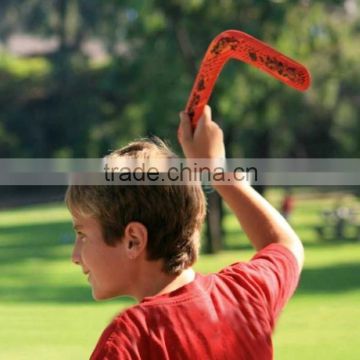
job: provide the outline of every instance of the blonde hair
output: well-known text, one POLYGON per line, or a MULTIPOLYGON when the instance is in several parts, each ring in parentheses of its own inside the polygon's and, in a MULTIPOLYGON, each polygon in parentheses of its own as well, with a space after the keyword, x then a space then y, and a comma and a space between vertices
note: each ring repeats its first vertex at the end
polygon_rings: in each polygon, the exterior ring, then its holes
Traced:
MULTIPOLYGON (((72 213, 80 213, 95 217, 101 224, 105 242, 110 246, 121 240, 126 226, 131 220, 140 222, 148 229, 148 237, 147 254, 149 260, 155 260, 162 259, 164 264, 163 271, 169 274, 179 274, 183 270, 191 266, 197 260, 199 249, 199 235, 206 213, 206 200, 200 185, 185 184, 187 185, 150 185, 92 186, 72 185, 68 187, 65 198, 66 204, 72 213)), ((113 158, 126 156, 135 159, 150 159, 157 156, 172 158, 177 157, 164 142, 155 136, 150 139, 143 139, 129 143, 127 146, 113 152, 109 156, 113 158)))

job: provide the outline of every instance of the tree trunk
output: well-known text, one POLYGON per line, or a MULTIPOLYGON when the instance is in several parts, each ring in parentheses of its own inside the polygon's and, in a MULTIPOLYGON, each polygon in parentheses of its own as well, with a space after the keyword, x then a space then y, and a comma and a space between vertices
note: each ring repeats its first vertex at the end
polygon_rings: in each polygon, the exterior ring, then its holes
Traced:
POLYGON ((207 227, 207 241, 205 247, 205 252, 212 254, 217 252, 222 249, 222 240, 221 217, 222 217, 221 204, 222 204, 221 199, 217 192, 213 192, 208 194, 207 198, 208 202, 207 227))
POLYGON ((64 51, 65 50, 67 46, 66 29, 66 22, 67 10, 68 0, 57 0, 56 3, 56 7, 58 15, 58 22, 57 31, 59 38, 60 45, 59 49, 60 53, 64 51))

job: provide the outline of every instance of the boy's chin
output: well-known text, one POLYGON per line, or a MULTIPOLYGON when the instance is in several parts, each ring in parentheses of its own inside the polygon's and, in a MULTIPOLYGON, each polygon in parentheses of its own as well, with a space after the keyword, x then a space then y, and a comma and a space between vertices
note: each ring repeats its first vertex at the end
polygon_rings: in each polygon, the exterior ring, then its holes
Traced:
POLYGON ((101 291, 94 289, 92 289, 92 296, 95 301, 102 301, 111 299, 117 297, 122 295, 120 294, 103 291, 101 291))

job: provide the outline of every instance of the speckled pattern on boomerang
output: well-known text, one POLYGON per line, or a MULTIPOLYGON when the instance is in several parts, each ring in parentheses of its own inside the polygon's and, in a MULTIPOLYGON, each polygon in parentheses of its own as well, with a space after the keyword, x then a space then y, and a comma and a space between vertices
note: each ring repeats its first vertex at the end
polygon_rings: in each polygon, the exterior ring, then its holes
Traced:
POLYGON ((230 59, 235 59, 243 61, 271 75, 289 86, 301 91, 305 91, 310 85, 311 79, 308 70, 302 65, 273 49, 259 40, 243 32, 234 30, 229 30, 221 33, 210 44, 204 57, 197 75, 186 107, 186 111, 189 115, 191 119, 193 128, 195 128, 204 107, 208 101, 217 78, 226 62, 230 59))

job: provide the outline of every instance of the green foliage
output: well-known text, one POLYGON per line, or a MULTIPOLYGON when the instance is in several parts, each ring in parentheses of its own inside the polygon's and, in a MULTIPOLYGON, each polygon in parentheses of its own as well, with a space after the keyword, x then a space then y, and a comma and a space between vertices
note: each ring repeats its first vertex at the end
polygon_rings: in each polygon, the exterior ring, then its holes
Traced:
POLYGON ((2 72, 6 73, 9 77, 13 77, 19 80, 23 80, 27 78, 35 78, 40 77, 42 78, 48 75, 51 71, 51 65, 46 59, 39 57, 35 57, 28 59, 17 58, 6 53, 0 53, 0 68, 2 72))
POLYGON ((13 3, 6 1, 2 3, 0 38, 5 40, 12 32, 22 30, 33 34, 56 35, 60 42, 59 50, 44 57, 17 59, 3 55, 0 64, 0 93, 1 149, 7 148, 3 153, 15 156, 100 156, 109 149, 137 137, 155 134, 170 139, 176 148, 176 130, 178 122, 178 112, 184 108, 200 61, 213 37, 222 31, 231 28, 248 32, 308 66, 313 76, 313 87, 305 94, 298 93, 248 65, 233 61, 227 64, 219 79, 210 102, 215 118, 224 129, 228 155, 233 156, 266 157, 311 156, 321 157, 359 156, 359 99, 360 48, 353 45, 359 42, 359 13, 350 14, 342 1, 317 2, 295 1, 240 2, 231 0, 216 2, 200 0, 102 1, 64 0, 46 5, 36 0, 28 0, 23 8, 17 9, 13 3), (108 53, 108 60, 102 64, 95 64, 86 57, 82 44, 89 39, 99 39, 108 53))

